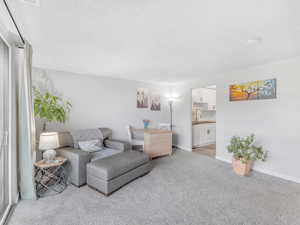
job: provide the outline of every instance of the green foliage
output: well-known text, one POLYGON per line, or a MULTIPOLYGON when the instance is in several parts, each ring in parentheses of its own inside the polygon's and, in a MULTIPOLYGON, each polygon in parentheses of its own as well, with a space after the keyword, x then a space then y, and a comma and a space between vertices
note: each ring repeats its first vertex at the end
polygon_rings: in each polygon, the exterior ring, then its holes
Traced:
POLYGON ((245 163, 250 160, 253 161, 258 160, 265 161, 267 156, 267 152, 263 150, 264 149, 260 146, 258 147, 254 145, 255 137, 254 133, 251 135, 244 138, 243 138, 236 136, 232 137, 231 141, 229 146, 227 146, 227 149, 229 153, 233 153, 233 157, 236 159, 240 160, 244 163, 245 163))
POLYGON ((72 106, 70 102, 66 101, 61 98, 57 96, 55 96, 48 92, 48 91, 43 94, 36 88, 34 86, 33 90, 34 98, 34 112, 36 117, 44 120, 48 122, 56 122, 65 123, 68 118, 68 115, 70 111, 72 106))

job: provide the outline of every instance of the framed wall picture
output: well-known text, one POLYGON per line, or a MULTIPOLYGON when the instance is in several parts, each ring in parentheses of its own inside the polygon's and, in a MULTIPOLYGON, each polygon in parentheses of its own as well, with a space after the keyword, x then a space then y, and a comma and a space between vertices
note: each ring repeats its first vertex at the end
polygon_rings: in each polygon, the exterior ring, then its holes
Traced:
POLYGON ((146 88, 138 88, 137 91, 137 108, 148 108, 149 94, 149 90, 146 88))
POLYGON ((272 99, 276 98, 277 84, 276 79, 269 79, 267 80, 263 80, 244 83, 238 84, 230 85, 229 90, 230 88, 230 101, 238 101, 257 100, 268 99, 272 99))
POLYGON ((273 99, 277 97, 277 80, 275 79, 267 79, 269 80, 258 81, 258 99, 273 99))
POLYGON ((151 93, 150 102, 150 107, 151 111, 160 111, 161 109, 161 99, 159 93, 153 92, 151 93))

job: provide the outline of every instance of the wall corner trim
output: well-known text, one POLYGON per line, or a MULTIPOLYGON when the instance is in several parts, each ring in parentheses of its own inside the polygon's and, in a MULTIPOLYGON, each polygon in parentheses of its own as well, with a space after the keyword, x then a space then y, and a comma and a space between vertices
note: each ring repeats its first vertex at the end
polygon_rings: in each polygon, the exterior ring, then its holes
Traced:
POLYGON ((182 150, 183 150, 187 151, 192 152, 192 148, 190 148, 178 145, 172 145, 174 146, 182 150))

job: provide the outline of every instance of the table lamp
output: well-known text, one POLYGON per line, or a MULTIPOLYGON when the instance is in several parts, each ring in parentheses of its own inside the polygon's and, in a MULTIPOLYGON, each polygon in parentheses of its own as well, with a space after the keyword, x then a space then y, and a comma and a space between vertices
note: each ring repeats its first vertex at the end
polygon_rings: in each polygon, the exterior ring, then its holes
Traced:
POLYGON ((53 162, 56 156, 56 152, 54 149, 59 147, 59 143, 58 134, 57 132, 49 132, 45 133, 41 133, 40 138, 39 145, 39 149, 40 151, 44 151, 43 155, 43 159, 47 162, 45 163, 49 163, 53 162))

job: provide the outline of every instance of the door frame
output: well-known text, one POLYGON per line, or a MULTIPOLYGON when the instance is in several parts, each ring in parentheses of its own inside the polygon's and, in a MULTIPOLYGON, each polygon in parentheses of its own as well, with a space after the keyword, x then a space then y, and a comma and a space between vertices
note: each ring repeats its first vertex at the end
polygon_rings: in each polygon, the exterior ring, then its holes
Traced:
POLYGON ((13 139, 12 135, 13 131, 13 122, 12 124, 13 118, 13 105, 12 100, 13 96, 12 87, 13 83, 12 74, 12 45, 13 41, 9 36, 9 31, 5 30, 3 26, 1 26, 0 29, 0 36, 1 40, 5 43, 8 48, 8 67, 9 65, 8 72, 8 88, 7 92, 8 97, 8 101, 7 105, 8 109, 8 125, 7 129, 8 135, 8 148, 7 146, 8 154, 8 184, 9 204, 5 211, 3 216, 0 220, 0 225, 4 224, 13 204, 13 200, 12 195, 13 197, 12 189, 13 185, 12 180, 12 175, 13 167, 12 169, 13 162, 12 151, 13 139))
MULTIPOLYGON (((189 109, 190 111, 189 116, 190 114, 190 131, 191 133, 190 138, 190 142, 191 150, 189 151, 193 151, 193 118, 193 90, 195 89, 204 88, 204 89, 210 86, 216 86, 218 85, 214 84, 209 83, 205 85, 202 84, 196 85, 189 89, 190 101, 189 100, 190 105, 189 109)), ((216 145, 216 151, 217 149, 217 122, 216 125, 216 131, 215 129, 216 139, 215 143, 216 145)), ((217 93, 218 93, 216 88, 216 102, 217 100, 217 93)), ((216 120, 217 118, 217 110, 216 112, 216 120)))

